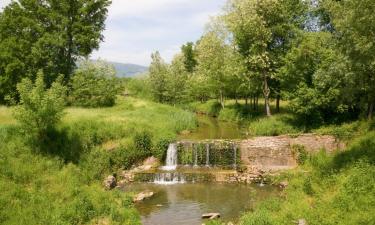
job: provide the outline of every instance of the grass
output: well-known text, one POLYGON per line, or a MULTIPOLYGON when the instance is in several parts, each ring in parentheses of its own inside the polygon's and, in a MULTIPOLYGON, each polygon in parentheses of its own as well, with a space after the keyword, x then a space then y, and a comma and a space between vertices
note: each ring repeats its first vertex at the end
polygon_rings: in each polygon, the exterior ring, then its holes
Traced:
POLYGON ((353 225, 358 224, 372 224, 375 220, 375 183, 375 132, 369 132, 369 133, 355 140, 350 146, 347 151, 341 152, 334 155, 327 155, 323 152, 310 157, 306 164, 297 169, 285 173, 278 177, 275 183, 282 180, 288 180, 289 184, 286 190, 281 193, 280 197, 263 202, 254 212, 250 212, 243 216, 240 223, 244 225, 261 224, 292 224, 301 219, 305 219, 308 224, 316 225, 327 224, 353 225))
POLYGON ((131 201, 131 196, 124 192, 115 190, 109 192, 103 190, 102 181, 104 177, 115 172, 120 169, 126 168, 152 154, 164 157, 160 152, 165 152, 166 146, 182 130, 194 129, 196 125, 196 119, 194 114, 180 109, 134 98, 125 98, 119 97, 116 106, 109 108, 88 109, 82 108, 67 108, 62 121, 57 130, 49 134, 50 141, 41 147, 36 147, 26 143, 18 128, 18 124, 12 117, 11 109, 4 107, 0 107, 0 191, 0 224, 127 224, 132 225, 140 224, 139 215, 133 207, 131 201), (142 150, 135 147, 143 145, 142 140, 150 140, 148 145, 142 150), (142 134, 144 138, 139 140, 135 138, 138 134, 142 134))

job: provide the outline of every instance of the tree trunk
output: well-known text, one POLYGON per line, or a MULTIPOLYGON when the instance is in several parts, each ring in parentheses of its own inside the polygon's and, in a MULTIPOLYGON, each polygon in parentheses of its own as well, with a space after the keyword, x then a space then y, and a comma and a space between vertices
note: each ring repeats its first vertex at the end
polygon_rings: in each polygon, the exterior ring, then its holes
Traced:
POLYGON ((224 101, 223 91, 221 89, 220 92, 220 103, 223 109, 225 108, 224 101))
POLYGON ((266 114, 268 117, 272 116, 270 108, 269 100, 270 90, 268 84, 268 82, 266 74, 264 74, 264 87, 263 92, 265 100, 265 108, 266 114))
POLYGON ((277 94, 276 99, 276 112, 279 113, 280 111, 280 98, 281 98, 280 94, 277 94))
POLYGON ((369 103, 368 106, 368 120, 372 120, 374 107, 374 102, 373 101, 369 103))
POLYGON ((248 96, 246 94, 245 100, 245 104, 247 107, 248 103, 248 96))
POLYGON ((258 109, 259 103, 258 105, 259 101, 259 96, 256 96, 256 102, 255 109, 258 110, 258 109))

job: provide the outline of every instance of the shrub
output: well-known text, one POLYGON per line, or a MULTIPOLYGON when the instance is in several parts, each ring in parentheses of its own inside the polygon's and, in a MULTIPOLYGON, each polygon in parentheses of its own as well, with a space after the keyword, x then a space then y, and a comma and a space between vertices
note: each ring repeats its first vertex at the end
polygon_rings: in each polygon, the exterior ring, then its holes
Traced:
POLYGON ((139 151, 142 155, 147 156, 148 156, 151 154, 152 144, 152 137, 150 133, 146 131, 142 131, 135 134, 135 135, 133 138, 134 147, 135 147, 137 151, 139 151))
POLYGON ((115 76, 115 71, 113 67, 109 64, 105 62, 101 61, 94 62, 84 61, 80 67, 74 74, 71 81, 71 90, 69 98, 70 104, 77 106, 90 107, 113 106, 115 103, 116 95, 119 91, 119 86, 116 84, 118 83, 115 76))
POLYGON ((37 78, 34 85, 30 79, 23 79, 22 82, 17 85, 17 89, 20 97, 20 104, 14 109, 14 116, 18 121, 25 135, 30 138, 31 141, 44 143, 44 141, 48 140, 48 134, 51 130, 55 130, 55 128, 61 119, 65 103, 66 88, 62 84, 62 76, 55 82, 52 85, 49 89, 46 89, 44 82, 44 76, 41 71, 37 74, 37 78))
POLYGON ((152 155, 162 161, 165 159, 166 151, 169 145, 169 144, 173 142, 173 140, 169 138, 163 138, 161 139, 156 141, 156 143, 153 148, 152 151, 152 155))

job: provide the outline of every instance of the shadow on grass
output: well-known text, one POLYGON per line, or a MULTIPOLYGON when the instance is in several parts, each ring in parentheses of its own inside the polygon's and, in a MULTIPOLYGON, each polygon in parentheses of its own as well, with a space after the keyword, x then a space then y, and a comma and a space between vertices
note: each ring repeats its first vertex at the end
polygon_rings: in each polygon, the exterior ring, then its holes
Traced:
POLYGON ((72 163, 77 164, 80 160, 83 153, 84 153, 85 147, 83 142, 79 135, 73 131, 73 132, 67 128, 63 128, 59 130, 49 130, 45 136, 36 142, 35 141, 31 143, 35 149, 39 150, 43 154, 52 156, 56 156, 62 159, 66 163, 72 163))

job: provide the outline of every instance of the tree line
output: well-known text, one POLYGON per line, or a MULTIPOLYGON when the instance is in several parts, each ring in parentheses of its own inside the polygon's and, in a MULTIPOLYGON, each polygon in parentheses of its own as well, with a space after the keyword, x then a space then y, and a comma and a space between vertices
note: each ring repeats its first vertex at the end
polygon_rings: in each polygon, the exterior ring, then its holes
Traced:
POLYGON ((169 65, 164 61, 158 52, 153 53, 147 81, 150 86, 153 98, 157 101, 172 104, 179 104, 191 101, 204 101, 217 98, 224 109, 226 99, 244 99, 256 108, 260 97, 265 104, 265 114, 271 117, 270 99, 275 99, 277 110, 281 99, 288 100, 290 108, 303 120, 320 122, 350 119, 361 117, 372 119, 375 101, 375 14, 375 5, 372 0, 347 0, 339 1, 327 0, 313 1, 291 0, 229 0, 222 13, 209 23, 204 34, 198 41, 185 44, 169 65))

